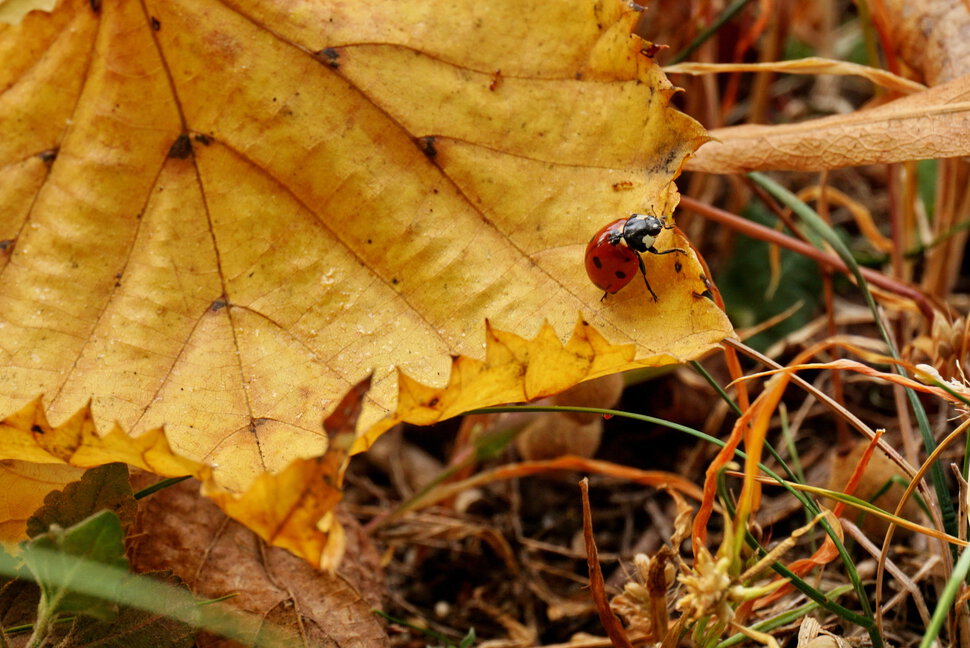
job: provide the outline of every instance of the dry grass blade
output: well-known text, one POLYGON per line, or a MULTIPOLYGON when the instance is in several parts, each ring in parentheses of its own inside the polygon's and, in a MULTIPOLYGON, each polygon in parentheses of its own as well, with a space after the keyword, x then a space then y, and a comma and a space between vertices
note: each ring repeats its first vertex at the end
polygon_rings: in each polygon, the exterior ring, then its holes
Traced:
MULTIPOLYGON (((887 558, 885 562, 886 568, 899 583, 902 590, 899 594, 908 593, 913 597, 913 601, 924 624, 928 625, 930 621, 930 612, 915 580, 907 576, 903 570, 892 561, 887 558)), ((878 559, 880 555, 880 550, 860 528, 847 519, 842 519, 843 529, 864 548, 869 554, 878 559)), ((928 560, 937 561, 936 557, 931 555, 928 560)), ((888 602, 883 611, 889 608, 888 602)))
POLYGON ((701 500, 703 496, 701 489, 691 482, 671 472, 663 471, 645 471, 605 461, 567 455, 549 460, 529 461, 509 464, 488 470, 484 470, 464 480, 443 484, 418 496, 396 511, 391 517, 396 517, 407 511, 425 508, 468 489, 492 482, 529 476, 559 470, 575 470, 606 475, 650 487, 676 490, 696 500, 701 500))
MULTIPOLYGON (((960 546, 966 546, 970 543, 957 537, 951 536, 941 531, 912 522, 895 514, 890 514, 874 506, 869 505, 862 501, 855 501, 829 489, 783 480, 785 484, 795 490, 814 494, 820 497, 827 497, 836 499, 839 503, 854 507, 860 511, 880 518, 894 525, 934 538, 960 546)), ((764 477, 757 477, 760 482, 767 485, 776 485, 777 481, 772 478, 764 477)))
POLYGON ((633 648, 631 643, 622 625, 610 608, 605 589, 605 584, 599 563, 598 556, 592 529, 591 514, 588 493, 588 480, 584 478, 580 482, 583 510, 583 533, 587 554, 587 560, 589 568, 590 588, 601 622, 615 648, 633 648))
MULTIPOLYGON (((943 439, 939 443, 932 453, 928 456, 914 476, 901 497, 894 513, 898 515, 909 498, 938 457, 970 428, 970 420, 969 418, 943 439)), ((877 613, 876 620, 881 630, 883 619, 881 612, 882 589, 885 572, 885 561, 888 560, 889 550, 896 525, 891 523, 885 535, 877 564, 875 602, 877 613)), ((940 554, 945 560, 950 556, 946 546, 940 546, 940 554)), ((939 520, 934 519, 934 523, 940 525, 939 520)), ((960 543, 967 544, 962 539, 960 543)), ((951 565, 947 565, 948 571, 951 565)))
POLYGON ((911 94, 925 90, 927 86, 884 70, 844 61, 833 60, 820 57, 810 57, 796 60, 758 63, 729 63, 719 64, 690 62, 663 67, 667 74, 681 74, 698 75, 737 72, 761 72, 766 71, 797 74, 820 75, 850 75, 863 77, 884 88, 904 94, 911 94))

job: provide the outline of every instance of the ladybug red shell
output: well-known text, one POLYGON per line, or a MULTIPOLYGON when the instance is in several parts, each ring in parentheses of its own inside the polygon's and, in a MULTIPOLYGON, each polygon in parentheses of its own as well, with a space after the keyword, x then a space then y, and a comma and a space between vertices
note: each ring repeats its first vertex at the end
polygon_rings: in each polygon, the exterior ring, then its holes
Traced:
POLYGON ((622 231, 627 219, 623 218, 610 223, 600 230, 590 241, 586 249, 585 262, 586 270, 591 280, 595 285, 609 294, 615 293, 629 283, 638 271, 639 263, 639 255, 623 242, 622 231))
POLYGON ((639 270, 654 301, 658 299, 647 280, 645 267, 640 254, 646 252, 659 255, 677 252, 684 254, 683 250, 675 248, 659 252, 654 247, 654 242, 664 227, 660 219, 651 215, 633 214, 629 217, 616 220, 603 227, 590 241, 586 248, 585 263, 587 272, 592 282, 605 292, 603 299, 609 294, 615 293, 628 284, 639 270))

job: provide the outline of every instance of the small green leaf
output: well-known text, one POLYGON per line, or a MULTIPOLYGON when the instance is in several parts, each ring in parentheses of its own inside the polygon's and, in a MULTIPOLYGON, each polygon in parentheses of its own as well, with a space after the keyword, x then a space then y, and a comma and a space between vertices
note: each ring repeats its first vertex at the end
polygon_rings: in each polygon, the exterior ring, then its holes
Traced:
POLYGON ((128 465, 120 463, 113 463, 93 468, 85 472, 80 481, 68 484, 62 491, 52 491, 45 499, 45 504, 29 518, 27 524, 28 536, 33 537, 46 532, 54 524, 64 528, 70 527, 82 521, 98 511, 105 510, 115 511, 125 529, 133 522, 137 507, 129 481, 128 465))
POLYGON ((459 644, 458 648, 470 648, 476 640, 476 636, 474 628, 470 628, 466 635, 459 644))
MULTIPOLYGON (((815 262, 801 255, 785 250, 780 251, 779 277, 776 285, 772 285, 772 274, 768 262, 770 247, 767 243, 738 235, 734 252, 728 260, 725 268, 716 278, 716 282, 726 303, 731 320, 740 328, 753 327, 797 305, 802 304, 788 318, 746 340, 747 344, 763 351, 785 336, 802 327, 813 318, 822 297, 821 275, 815 262)), ((767 211, 759 207, 752 207, 744 213, 748 219, 770 227, 775 222, 767 211)))
MULTIPOLYGON (((124 569, 129 566, 125 556, 124 537, 119 517, 111 511, 101 511, 67 529, 54 525, 49 531, 23 544, 24 550, 22 559, 41 587, 42 594, 40 616, 51 617, 58 612, 71 612, 98 618, 111 618, 116 612, 116 606, 103 599, 115 598, 112 591, 118 585, 107 578, 102 584, 93 583, 95 590, 99 592, 103 584, 104 594, 103 598, 72 592, 77 570, 75 557, 83 557, 90 561, 124 569), (44 551, 44 558, 40 560, 35 550, 44 551)), ((90 590, 92 583, 86 583, 86 588, 90 590)))

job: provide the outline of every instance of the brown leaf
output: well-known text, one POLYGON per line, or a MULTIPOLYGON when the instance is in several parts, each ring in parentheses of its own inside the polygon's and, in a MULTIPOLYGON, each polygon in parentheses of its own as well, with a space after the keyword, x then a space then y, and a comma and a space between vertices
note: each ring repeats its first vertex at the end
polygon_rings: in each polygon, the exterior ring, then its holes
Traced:
POLYGON ((44 505, 34 512, 27 522, 27 533, 32 537, 47 532, 53 524, 67 528, 102 510, 110 510, 117 514, 124 529, 128 528, 135 516, 136 504, 129 481, 129 472, 127 464, 112 463, 87 470, 78 481, 70 483, 63 490, 50 492, 45 499, 44 505))
POLYGON ((965 37, 970 26, 970 14, 967 3, 960 0, 880 0, 875 18, 883 16, 882 25, 885 30, 887 40, 907 63, 921 73, 927 84, 934 86, 947 82, 970 73, 970 41, 965 37))
POLYGON ((304 631, 310 646, 383 646, 387 642, 381 624, 371 610, 379 605, 383 587, 377 554, 351 518, 341 520, 348 532, 348 551, 342 567, 333 575, 317 570, 285 550, 267 546, 252 532, 228 518, 213 503, 198 495, 198 483, 191 480, 161 491, 142 502, 132 536, 130 554, 133 567, 139 571, 171 570, 198 595, 213 598, 234 594, 226 603, 269 619, 282 626, 304 631))
POLYGON ((590 507, 588 496, 588 479, 584 478, 580 483, 583 511, 583 534, 589 570, 590 590, 602 625, 607 633, 614 648, 632 648, 632 645, 620 621, 612 611, 605 590, 605 583, 598 557, 598 553, 593 535, 590 507))
POLYGON ((717 139, 704 145, 687 164, 687 170, 711 173, 738 173, 756 170, 793 170, 814 171, 851 166, 970 155, 970 75, 939 86, 896 100, 875 108, 787 125, 747 125, 713 130, 710 134, 717 139))

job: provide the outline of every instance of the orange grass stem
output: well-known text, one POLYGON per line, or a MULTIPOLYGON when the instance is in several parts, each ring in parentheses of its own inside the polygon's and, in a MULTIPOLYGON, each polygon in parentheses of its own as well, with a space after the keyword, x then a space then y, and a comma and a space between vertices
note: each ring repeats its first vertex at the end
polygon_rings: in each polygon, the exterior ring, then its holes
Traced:
POLYGON ((573 455, 565 455, 552 459, 511 463, 478 473, 459 481, 439 484, 417 495, 394 510, 371 520, 365 527, 368 532, 399 517, 409 511, 425 508, 454 496, 464 490, 497 481, 519 478, 552 471, 570 470, 603 475, 658 489, 669 488, 699 501, 704 497, 703 492, 693 483, 677 474, 665 471, 642 470, 606 461, 585 458, 573 455))
MULTIPOLYGON (((817 262, 844 273, 848 272, 847 266, 835 255, 821 250, 811 245, 729 212, 681 195, 680 206, 712 220, 723 224, 747 236, 775 244, 813 259, 817 262)), ((930 302, 922 292, 915 288, 869 268, 861 267, 860 271, 865 278, 874 285, 912 300, 930 324, 934 319, 934 311, 930 302)))

